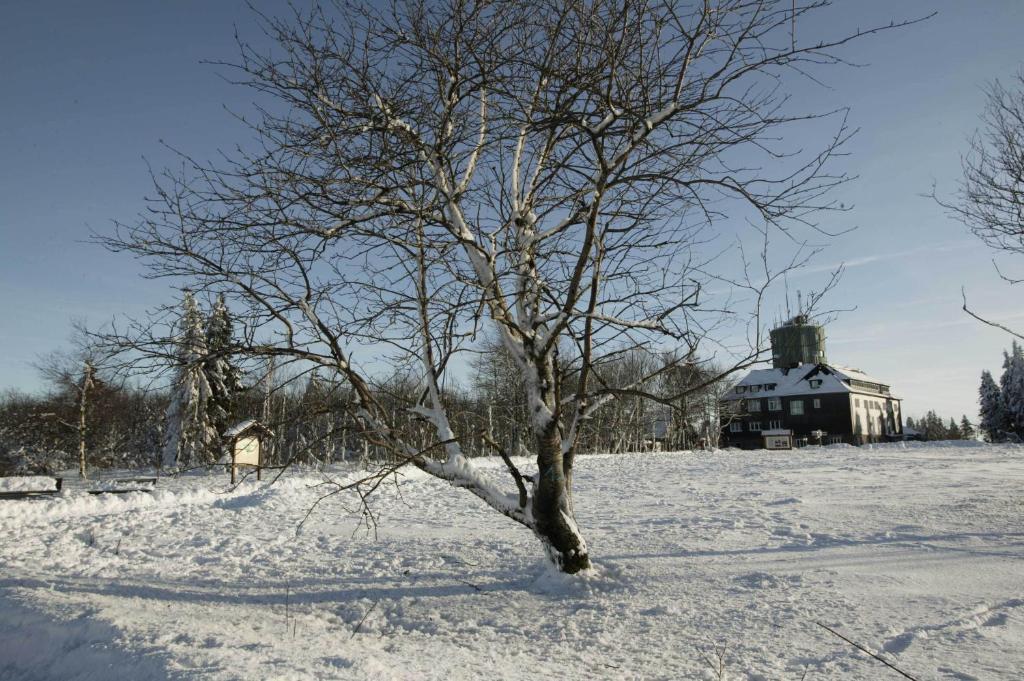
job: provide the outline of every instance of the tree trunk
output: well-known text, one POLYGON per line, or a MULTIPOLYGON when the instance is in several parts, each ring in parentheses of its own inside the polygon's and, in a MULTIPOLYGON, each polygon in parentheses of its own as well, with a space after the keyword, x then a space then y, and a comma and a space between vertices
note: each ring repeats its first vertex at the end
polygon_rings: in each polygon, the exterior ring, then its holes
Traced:
POLYGON ((537 437, 538 459, 538 478, 534 484, 532 511, 535 523, 534 531, 542 543, 549 558, 562 572, 573 574, 591 567, 587 546, 577 527, 573 512, 567 478, 563 466, 563 459, 557 423, 553 423, 537 437))
POLYGON ((86 447, 88 394, 92 384, 93 367, 89 362, 85 362, 80 393, 78 434, 79 444, 79 474, 82 479, 86 479, 86 447))

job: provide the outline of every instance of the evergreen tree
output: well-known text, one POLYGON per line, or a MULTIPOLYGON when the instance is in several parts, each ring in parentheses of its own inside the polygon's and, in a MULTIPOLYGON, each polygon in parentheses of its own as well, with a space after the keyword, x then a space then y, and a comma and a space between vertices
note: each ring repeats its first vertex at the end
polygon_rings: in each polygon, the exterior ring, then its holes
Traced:
POLYGON ((917 427, 915 425, 914 419, 911 417, 907 417, 905 424, 905 429, 912 429, 917 430, 917 427))
POLYGON ((949 421, 949 425, 947 429, 946 439, 953 440, 958 440, 962 439, 962 433, 955 420, 951 417, 949 421))
POLYGON ((1019 437, 1024 434, 1024 350, 1017 342, 1013 341, 1010 353, 1004 353, 1003 373, 1000 379, 1000 386, 1004 415, 1003 428, 1008 434, 1012 433, 1019 437))
POLYGON ((209 417, 210 385, 203 367, 208 352, 202 315, 191 292, 186 290, 183 302, 183 310, 177 340, 177 371, 165 419, 166 423, 162 452, 162 463, 164 468, 185 468, 212 462, 216 459, 217 432, 209 417))
POLYGON ((207 352, 203 367, 210 390, 210 396, 207 406, 211 422, 218 437, 233 424, 235 398, 243 389, 241 381, 241 371, 231 363, 233 339, 233 322, 222 293, 217 299, 207 321, 205 332, 207 352))
POLYGON ((963 415, 959 427, 961 440, 971 440, 975 439, 975 430, 972 424, 966 415, 963 415))
POLYGON ((948 435, 948 431, 943 421, 934 410, 929 410, 924 417, 919 423, 918 427, 921 432, 924 439, 930 441, 947 439, 948 435))
POLYGON ((999 387, 994 380, 990 372, 986 370, 981 374, 981 384, 979 390, 980 414, 979 428, 986 440, 990 442, 999 442, 1005 437, 1004 429, 1006 421, 1002 395, 999 387))

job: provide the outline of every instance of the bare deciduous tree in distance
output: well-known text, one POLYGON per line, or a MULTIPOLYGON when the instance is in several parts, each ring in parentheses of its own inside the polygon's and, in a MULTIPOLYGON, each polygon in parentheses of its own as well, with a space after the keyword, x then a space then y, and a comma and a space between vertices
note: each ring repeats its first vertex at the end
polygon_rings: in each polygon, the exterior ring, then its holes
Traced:
POLYGON ((55 413, 43 413, 42 417, 55 419, 57 423, 75 432, 77 437, 78 463, 79 478, 87 479, 87 440, 89 432, 88 416, 90 409, 90 394, 96 384, 96 375, 95 358, 86 355, 81 361, 81 372, 76 376, 73 364, 69 366, 68 358, 52 354, 49 358, 40 362, 38 366, 45 377, 55 385, 69 390, 76 395, 77 420, 72 423, 61 418, 55 413))
POLYGON ((827 1, 720 0, 692 3, 616 0, 543 0, 494 2, 409 0, 394 2, 385 10, 341 4, 262 22, 278 47, 267 57, 243 43, 239 80, 271 101, 251 125, 261 147, 216 167, 189 159, 186 174, 161 176, 150 213, 102 241, 148 260, 153 276, 185 277, 199 290, 224 292, 246 330, 238 352, 313 363, 344 378, 352 388, 358 420, 393 459, 365 484, 373 489, 401 465, 413 465, 466 491, 533 531, 558 569, 572 574, 590 566, 589 552, 573 513, 573 473, 581 424, 616 395, 645 396, 677 404, 646 389, 670 363, 629 386, 594 381, 594 366, 603 355, 658 343, 685 347, 680 358, 693 357, 698 345, 723 339, 723 319, 749 324, 750 347, 722 370, 724 375, 754 363, 765 349, 760 307, 768 287, 810 255, 795 235, 814 226, 814 213, 834 207, 827 193, 846 179, 829 165, 848 136, 844 113, 793 113, 780 88, 782 75, 842 62, 832 50, 886 26, 804 46, 792 40, 790 28, 827 1), (445 376, 483 327, 499 339, 521 376, 537 470, 523 474, 501 450, 516 491, 509 493, 473 466, 446 403, 445 376), (702 250, 723 220, 746 215, 764 233, 792 235, 793 254, 781 268, 769 268, 767 255, 736 278, 702 250), (409 412, 430 427, 432 445, 417 447, 375 395, 372 359, 386 353, 419 380, 409 412), (813 154, 780 149, 779 139, 789 127, 835 115, 834 133, 813 154), (706 298, 709 281, 737 293, 725 303, 706 298), (575 376, 570 389, 561 380, 570 364, 575 376))

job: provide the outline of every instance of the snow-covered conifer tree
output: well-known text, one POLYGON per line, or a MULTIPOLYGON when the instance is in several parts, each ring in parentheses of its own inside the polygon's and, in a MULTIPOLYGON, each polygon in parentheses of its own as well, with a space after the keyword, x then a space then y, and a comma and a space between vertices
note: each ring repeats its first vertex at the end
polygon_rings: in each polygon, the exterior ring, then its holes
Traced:
POLYGON ((959 427, 961 439, 966 440, 971 440, 975 438, 975 430, 973 425, 969 420, 967 416, 963 414, 959 427))
POLYGON ((985 370, 981 376, 981 384, 979 390, 980 414, 979 428, 986 440, 991 442, 1000 441, 1004 437, 1005 413, 1001 391, 989 371, 985 370))
POLYGON ((205 332, 206 344, 206 357, 203 367, 210 390, 210 396, 207 406, 211 422, 214 427, 218 437, 230 426, 233 415, 235 397, 242 391, 241 372, 231 362, 233 322, 223 294, 218 296, 208 319, 205 332))
POLYGON ((214 462, 217 457, 216 444, 218 434, 210 418, 208 405, 211 395, 211 389, 202 365, 207 355, 206 337, 202 315, 191 292, 186 291, 183 302, 183 310, 177 342, 178 367, 166 416, 166 424, 162 452, 162 463, 164 468, 184 468, 214 462))
POLYGON ((1014 340, 1009 354, 1004 352, 1004 371, 1000 379, 1000 386, 1005 419, 1003 427, 1007 433, 1013 433, 1019 437, 1024 435, 1024 349, 1014 340))

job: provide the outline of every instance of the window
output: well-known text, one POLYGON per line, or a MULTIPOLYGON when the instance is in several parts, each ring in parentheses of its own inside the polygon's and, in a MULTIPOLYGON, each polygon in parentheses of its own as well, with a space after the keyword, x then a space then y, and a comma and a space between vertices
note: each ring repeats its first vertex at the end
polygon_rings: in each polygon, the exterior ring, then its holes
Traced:
POLYGON ((749 424, 748 429, 753 432, 754 431, 761 431, 761 425, 759 421, 751 421, 749 424))
POLYGON ((815 389, 820 387, 822 383, 822 379, 811 379, 809 382, 810 388, 815 389))
POLYGON ((770 391, 775 389, 777 385, 776 383, 769 383, 764 386, 764 387, 766 391, 770 391))
POLYGON ((742 432, 742 423, 738 421, 734 421, 729 425, 730 432, 737 433, 742 432))
POLYGON ((781 411, 782 407, 781 398, 769 398, 767 407, 769 411, 781 411))
POLYGON ((759 385, 752 385, 754 386, 750 386, 750 392, 753 393, 759 392, 761 390, 761 386, 759 385))
POLYGON ((821 404, 821 403, 820 399, 815 398, 813 401, 813 408, 818 409, 820 408, 821 404))
POLYGON ((855 407, 858 407, 858 409, 861 405, 860 399, 855 399, 855 407))
POLYGON ((736 386, 735 391, 737 394, 741 394, 746 392, 747 390, 747 386, 745 386, 739 385, 741 386, 736 386))
POLYGON ((775 430, 782 429, 782 420, 769 420, 769 430, 775 430))
POLYGON ((748 412, 761 412, 761 401, 758 399, 751 399, 746 402, 748 412))
POLYGON ((790 415, 804 415, 804 405, 802 400, 791 400, 789 404, 790 408, 790 415))

